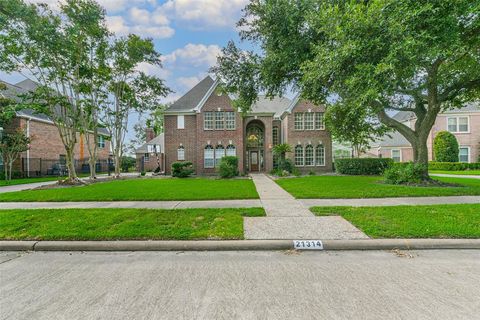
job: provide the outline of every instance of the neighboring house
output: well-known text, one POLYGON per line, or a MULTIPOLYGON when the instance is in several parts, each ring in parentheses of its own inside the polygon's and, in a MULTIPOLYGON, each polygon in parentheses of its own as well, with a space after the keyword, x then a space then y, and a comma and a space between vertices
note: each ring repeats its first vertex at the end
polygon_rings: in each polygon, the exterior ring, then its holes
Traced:
MULTIPOLYGON (((433 142, 437 133, 441 131, 448 131, 456 136, 459 146, 459 162, 480 162, 480 104, 476 103, 471 103, 462 108, 447 111, 438 115, 434 125, 429 135, 427 142, 429 153, 429 160, 434 160, 433 147, 433 142)), ((398 132, 393 132, 374 143, 372 143, 370 151, 380 157, 385 157, 392 158, 398 162, 404 162, 413 161, 413 150, 409 142, 398 132)), ((414 128, 416 116, 410 112, 398 112, 394 118, 412 128, 414 128)))
MULTIPOLYGON (((14 171, 19 172, 21 176, 32 176, 57 175, 65 173, 65 155, 66 153, 57 128, 48 116, 36 113, 28 108, 17 112, 16 116, 6 128, 0 128, 1 131, 8 132, 21 128, 24 129, 27 135, 32 138, 29 150, 22 153, 15 165, 14 171)), ((110 144, 108 131, 100 127, 98 141, 98 158, 97 171, 106 171, 108 166, 108 161, 110 153, 110 144)), ((84 135, 79 134, 77 138, 77 143, 75 147, 75 154, 76 166, 78 173, 85 172, 89 172, 88 161, 89 155, 84 135)), ((30 80, 25 80, 14 85, 1 81, 7 88, 4 90, 0 90, 0 95, 6 98, 17 100, 19 95, 36 88, 36 83, 30 80)))
POLYGON ((154 171, 160 165, 160 171, 164 173, 164 152, 165 146, 163 133, 155 137, 153 129, 147 128, 146 131, 146 143, 141 146, 135 150, 136 160, 136 168, 138 172, 147 171, 154 171))
POLYGON ((272 151, 272 147, 283 142, 291 145, 293 152, 287 155, 301 172, 332 172, 332 148, 331 135, 325 128, 323 118, 325 110, 323 106, 316 106, 297 97, 292 100, 278 97, 271 100, 261 96, 248 113, 243 115, 233 107, 231 98, 217 89, 219 82, 208 76, 169 107, 165 113, 164 154, 165 171, 169 175, 172 163, 179 161, 191 161, 197 175, 213 175, 223 156, 237 156, 239 160, 239 172, 270 172, 276 164, 272 151))

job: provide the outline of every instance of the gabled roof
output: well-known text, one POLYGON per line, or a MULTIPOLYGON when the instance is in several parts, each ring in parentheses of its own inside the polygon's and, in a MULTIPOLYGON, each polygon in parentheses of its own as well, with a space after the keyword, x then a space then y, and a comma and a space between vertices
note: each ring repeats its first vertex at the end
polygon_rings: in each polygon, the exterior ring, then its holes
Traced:
MULTIPOLYGON (((477 102, 472 102, 467 104, 463 107, 454 109, 447 110, 439 114, 439 115, 446 114, 465 113, 470 112, 480 112, 480 102, 476 101, 477 102)), ((398 111, 392 118, 400 122, 405 122, 416 118, 416 116, 413 112, 409 111, 398 111)))
POLYGON ((273 113, 275 117, 280 117, 282 113, 286 111, 290 104, 291 100, 285 97, 275 97, 271 99, 264 95, 260 95, 257 100, 252 106, 251 111, 248 113, 250 114, 273 113))
POLYGON ((410 147, 411 145, 408 141, 403 135, 396 131, 389 133, 380 138, 373 142, 371 144, 372 147, 410 147))
POLYGON ((151 140, 139 147, 135 150, 135 153, 148 153, 147 145, 159 145, 160 147, 160 152, 163 153, 164 153, 164 144, 165 146, 164 137, 164 133, 162 133, 160 134, 151 140))
POLYGON ((207 76, 190 90, 172 104, 166 111, 166 113, 185 112, 193 112, 211 89, 215 82, 210 76, 207 76))

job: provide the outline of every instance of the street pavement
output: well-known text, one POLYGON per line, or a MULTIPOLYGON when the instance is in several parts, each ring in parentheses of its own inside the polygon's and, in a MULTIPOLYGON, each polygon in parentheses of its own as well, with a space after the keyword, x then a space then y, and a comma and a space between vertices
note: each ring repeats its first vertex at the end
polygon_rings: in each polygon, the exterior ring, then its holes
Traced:
POLYGON ((282 251, 260 252, 100 252, 81 253, 57 252, 0 253, 0 319, 221 319, 468 319, 478 319, 480 307, 480 250, 437 250, 433 251, 380 251, 304 252, 282 251))

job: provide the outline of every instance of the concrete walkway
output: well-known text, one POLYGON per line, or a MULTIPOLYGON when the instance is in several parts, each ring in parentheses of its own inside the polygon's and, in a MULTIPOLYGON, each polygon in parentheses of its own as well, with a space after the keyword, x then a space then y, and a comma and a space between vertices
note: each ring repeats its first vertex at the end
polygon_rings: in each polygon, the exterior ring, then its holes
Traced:
POLYGON ((264 174, 251 174, 252 178, 266 213, 267 217, 244 217, 244 235, 246 239, 369 239, 366 235, 340 216, 326 217, 316 217, 299 201, 295 199, 288 193, 264 174))
POLYGON ((444 174, 430 174, 430 176, 444 177, 455 178, 465 178, 476 179, 480 179, 480 175, 462 175, 444 174))

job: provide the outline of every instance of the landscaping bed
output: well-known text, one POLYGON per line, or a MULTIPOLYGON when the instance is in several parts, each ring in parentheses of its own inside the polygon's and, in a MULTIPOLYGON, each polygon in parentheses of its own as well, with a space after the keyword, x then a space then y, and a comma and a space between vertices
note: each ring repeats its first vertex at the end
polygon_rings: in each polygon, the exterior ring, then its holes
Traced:
POLYGON ((480 238, 480 204, 456 204, 452 205, 405 206, 369 207, 314 207, 310 210, 318 216, 340 215, 372 238, 480 238))
POLYGON ((0 201, 28 202, 71 201, 133 201, 204 200, 252 199, 258 199, 258 195, 252 181, 248 179, 236 179, 226 180, 202 178, 174 179, 169 178, 164 179, 128 179, 94 183, 90 185, 58 188, 50 188, 42 190, 30 190, 0 194, 0 201))
POLYGON ((24 210, 0 210, 0 240, 154 240, 238 239, 243 239, 243 216, 264 216, 266 212, 261 208, 235 209, 192 209, 170 210, 142 209, 46 209, 24 210))
POLYGON ((480 195, 480 179, 453 178, 435 177, 435 179, 448 184, 457 185, 452 187, 440 186, 432 186, 428 187, 416 186, 393 185, 382 183, 382 176, 313 176, 307 177, 274 180, 284 189, 295 197, 300 199, 331 198, 371 198, 394 197, 447 196, 470 195, 480 195))

